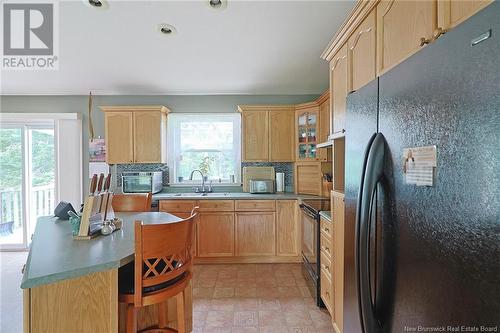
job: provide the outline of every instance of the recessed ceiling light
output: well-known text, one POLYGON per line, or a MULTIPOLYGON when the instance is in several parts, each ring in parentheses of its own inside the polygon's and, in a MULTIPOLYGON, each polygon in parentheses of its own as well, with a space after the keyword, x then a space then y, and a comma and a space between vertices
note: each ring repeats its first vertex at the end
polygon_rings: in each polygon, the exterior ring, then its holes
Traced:
POLYGON ((105 0, 83 0, 84 3, 88 6, 94 8, 103 9, 107 9, 108 7, 108 2, 105 0))
POLYGON ((225 0, 208 0, 208 3, 211 8, 218 9, 222 9, 226 7, 227 5, 227 1, 225 0))
POLYGON ((158 31, 163 34, 166 35, 172 35, 176 33, 177 31, 175 27, 169 24, 163 23, 158 25, 158 31))

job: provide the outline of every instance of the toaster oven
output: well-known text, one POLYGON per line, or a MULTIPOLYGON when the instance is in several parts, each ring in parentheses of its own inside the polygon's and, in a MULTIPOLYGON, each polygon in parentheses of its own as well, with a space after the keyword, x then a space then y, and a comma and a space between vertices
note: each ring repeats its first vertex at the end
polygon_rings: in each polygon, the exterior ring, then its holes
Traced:
POLYGON ((157 193, 161 191, 163 186, 162 177, 162 171, 158 171, 154 172, 122 172, 122 193, 157 193))
POLYGON ((275 193, 275 184, 274 180, 269 180, 251 179, 249 182, 249 192, 252 193, 275 193))

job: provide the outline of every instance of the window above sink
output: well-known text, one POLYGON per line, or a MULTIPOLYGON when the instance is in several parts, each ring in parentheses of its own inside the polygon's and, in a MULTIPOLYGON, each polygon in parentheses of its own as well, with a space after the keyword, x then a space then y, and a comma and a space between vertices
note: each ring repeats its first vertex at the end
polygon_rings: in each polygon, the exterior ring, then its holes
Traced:
POLYGON ((202 181, 200 173, 195 173, 193 179, 189 179, 191 172, 196 169, 200 170, 206 178, 206 185, 211 181, 214 186, 221 185, 240 185, 241 163, 241 124, 240 115, 231 113, 226 114, 182 113, 170 113, 168 121, 167 137, 168 155, 168 162, 170 174, 170 185, 177 186, 199 186, 202 181))

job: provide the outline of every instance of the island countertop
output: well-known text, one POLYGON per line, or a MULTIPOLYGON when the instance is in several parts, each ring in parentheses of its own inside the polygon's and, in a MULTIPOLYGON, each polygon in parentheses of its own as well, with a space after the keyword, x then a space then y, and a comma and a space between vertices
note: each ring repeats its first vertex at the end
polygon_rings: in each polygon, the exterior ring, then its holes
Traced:
POLYGON ((117 213, 116 215, 124 220, 122 228, 107 236, 99 236, 90 240, 73 240, 71 227, 68 221, 52 217, 40 217, 37 222, 23 276, 21 288, 26 289, 63 280, 75 278, 92 273, 104 271, 122 266, 134 259, 134 231, 133 224, 135 220, 141 220, 145 223, 172 223, 180 221, 178 217, 167 213, 157 212, 146 212, 142 213, 117 213))

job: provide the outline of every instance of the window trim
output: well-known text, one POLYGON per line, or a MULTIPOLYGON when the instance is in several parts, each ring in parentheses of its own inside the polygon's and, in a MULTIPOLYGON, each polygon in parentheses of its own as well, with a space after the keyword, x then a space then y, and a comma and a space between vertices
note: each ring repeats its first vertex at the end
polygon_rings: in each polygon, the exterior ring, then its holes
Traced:
MULTIPOLYGON (((223 117, 232 118, 231 121, 233 124, 233 150, 234 154, 233 158, 236 166, 234 184, 228 181, 218 182, 212 182, 212 187, 223 186, 241 186, 241 115, 238 113, 170 113, 167 128, 167 162, 169 169, 169 185, 177 187, 192 187, 201 184, 201 179, 190 180, 185 178, 181 183, 177 181, 176 159, 179 153, 180 144, 176 141, 180 139, 180 126, 172 128, 173 121, 176 122, 170 117, 188 117, 199 118, 197 120, 202 117, 223 117)), ((207 186, 210 180, 206 181, 207 186)))

